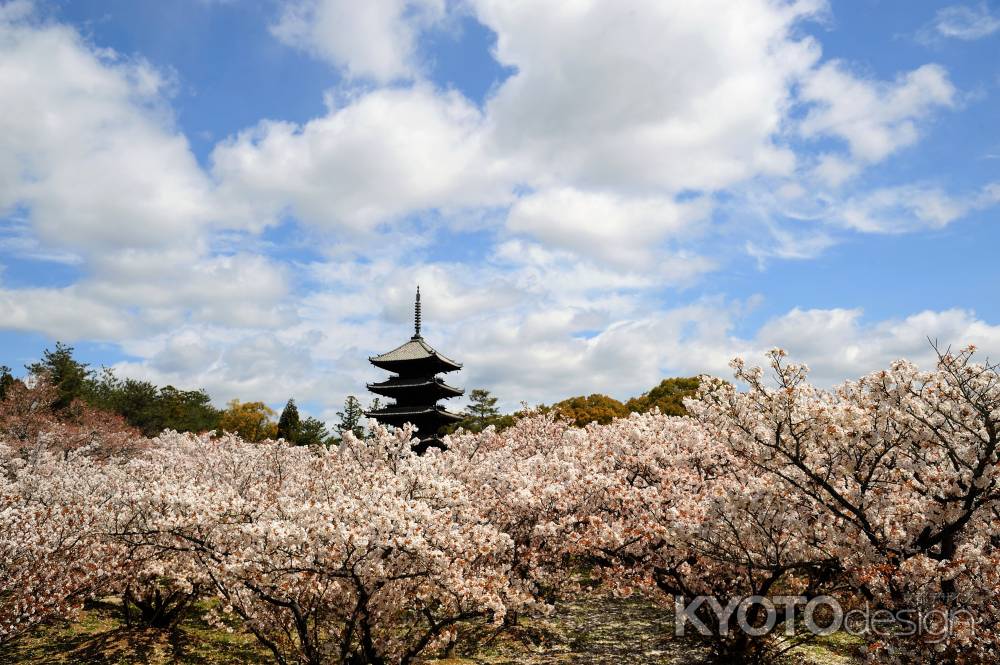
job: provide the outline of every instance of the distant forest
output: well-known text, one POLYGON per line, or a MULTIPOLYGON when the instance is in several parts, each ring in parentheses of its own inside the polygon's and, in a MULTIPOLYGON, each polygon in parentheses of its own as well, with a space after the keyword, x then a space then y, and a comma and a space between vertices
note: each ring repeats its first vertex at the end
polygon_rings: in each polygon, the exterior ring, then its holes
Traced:
MULTIPOLYGON (((53 387, 51 409, 55 414, 72 419, 75 404, 120 416, 127 425, 152 438, 167 429, 183 432, 227 431, 252 441, 280 438, 299 445, 336 444, 342 432, 352 431, 359 436, 364 434, 364 409, 356 396, 348 396, 331 435, 325 423, 313 417, 300 418, 294 398, 289 398, 280 415, 262 401, 242 402, 233 398, 223 410, 213 406, 211 397, 204 389, 182 390, 169 385, 160 387, 148 381, 119 377, 107 366, 96 370, 74 358, 72 346, 57 342, 54 350, 45 349, 38 361, 25 366, 29 376, 48 383, 53 387)), ((634 412, 644 413, 656 408, 665 415, 686 416, 683 400, 696 394, 699 383, 698 377, 666 378, 646 393, 623 402, 599 393, 571 397, 550 405, 526 406, 513 413, 502 413, 497 407, 498 398, 482 387, 471 390, 464 420, 448 428, 447 433, 461 429, 477 432, 491 426, 503 430, 531 411, 551 412, 581 427, 593 422, 605 424, 634 412)), ((8 366, 0 365, 0 402, 7 400, 10 388, 20 382, 8 366)), ((368 408, 379 407, 377 398, 368 408)), ((5 425, 0 411, 0 430, 5 425)))

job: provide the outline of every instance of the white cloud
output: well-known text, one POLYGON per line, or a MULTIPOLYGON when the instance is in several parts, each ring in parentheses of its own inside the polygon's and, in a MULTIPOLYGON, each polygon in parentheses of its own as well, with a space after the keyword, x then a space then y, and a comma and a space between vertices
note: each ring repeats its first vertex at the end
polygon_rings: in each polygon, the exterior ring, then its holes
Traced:
MULTIPOLYGON (((231 211, 239 209, 247 227, 257 229, 289 213, 310 224, 357 234, 392 228, 414 212, 444 211, 446 223, 461 226, 455 213, 512 204, 506 229, 608 265, 663 263, 674 256, 667 240, 681 226, 695 236, 711 217, 689 201, 679 204, 676 195, 691 189, 713 192, 783 179, 842 188, 864 168, 917 141, 921 122, 935 108, 954 106, 957 93, 943 68, 929 64, 885 82, 858 77, 840 60, 818 66, 819 44, 797 32, 799 22, 824 15, 822 2, 666 3, 516 4, 478 0, 469 4, 478 19, 497 34, 496 59, 515 69, 480 110, 455 91, 443 92, 424 82, 330 98, 328 113, 301 125, 267 120, 216 147, 213 171, 231 211), (847 142, 851 154, 796 155, 789 142, 793 134, 814 138, 835 136, 847 142), (801 122, 792 122, 789 112, 798 104, 807 110, 801 122), (534 193, 514 198, 521 186, 534 193)), ((747 245, 757 256, 812 257, 837 240, 827 232, 786 235, 778 249, 768 249, 757 239, 747 245)), ((326 4, 288 9, 304 30, 321 31, 326 4)), ((427 10, 406 11, 398 4, 380 7, 416 34, 426 21, 427 10)))
POLYGON ((838 187, 857 175, 862 171, 862 165, 856 161, 852 161, 840 155, 828 153, 819 156, 813 169, 813 175, 821 182, 833 187, 838 187))
POLYGON ((333 420, 334 413, 342 403, 342 395, 352 392, 360 395, 357 377, 346 373, 337 365, 317 359, 314 348, 324 337, 317 331, 301 334, 273 333, 222 326, 191 325, 174 329, 169 333, 126 345, 125 349, 139 358, 112 365, 117 374, 151 381, 159 385, 171 385, 183 389, 204 388, 220 408, 233 397, 242 401, 263 401, 278 409, 292 396, 299 402, 314 400, 330 408, 328 413, 318 412, 312 414, 333 420))
POLYGON ((513 407, 517 400, 549 403, 572 395, 602 392, 623 399, 649 389, 665 377, 705 373, 730 378, 729 359, 741 355, 753 363, 764 363, 764 353, 775 346, 787 349, 794 361, 807 363, 812 369, 812 380, 825 387, 884 367, 897 358, 908 358, 927 368, 933 366, 934 354, 927 338, 936 339, 942 346, 975 343, 984 355, 1000 356, 1000 326, 988 324, 967 310, 924 311, 899 319, 865 321, 861 309, 795 309, 766 321, 750 339, 732 334, 744 308, 735 303, 707 300, 694 304, 612 321, 590 337, 573 336, 572 316, 558 309, 543 309, 518 321, 502 316, 491 326, 463 327, 447 349, 466 362, 469 369, 458 376, 469 385, 486 385, 513 407))
POLYGON ((213 256, 206 257, 128 252, 115 255, 95 264, 99 276, 80 282, 80 287, 97 300, 126 308, 139 306, 138 317, 154 330, 190 320, 231 325, 235 327, 252 326, 260 328, 272 328, 292 322, 293 317, 284 301, 290 290, 286 268, 262 256, 251 255, 213 256))
POLYGON ((0 99, 4 100, 0 118, 0 213, 21 205, 30 208, 33 227, 43 242, 80 251, 103 251, 115 247, 150 247, 196 243, 199 226, 210 222, 212 213, 208 180, 200 170, 184 136, 172 126, 162 100, 163 77, 145 62, 126 60, 108 51, 98 52, 86 45, 74 30, 53 24, 35 25, 25 20, 17 22, 0 20, 0 99))
POLYGON ((439 93, 424 84, 409 88, 380 89, 353 99, 300 127, 291 123, 267 121, 217 146, 213 153, 213 172, 234 207, 246 201, 253 204, 246 214, 251 223, 267 224, 287 208, 307 223, 330 229, 343 229, 357 232, 370 231, 382 224, 421 209, 487 205, 505 202, 511 182, 503 167, 483 147, 481 112, 457 93, 439 93))
POLYGON ((173 125, 165 96, 168 79, 147 63, 90 46, 71 28, 35 19, 29 4, 15 11, 8 5, 0 16, 0 182, 0 211, 8 231, 0 241, 0 247, 19 258, 73 262, 83 276, 67 288, 6 289, 0 293, 4 327, 40 331, 53 336, 118 341, 192 320, 273 326, 281 322, 282 309, 274 310, 288 289, 283 270, 262 256, 214 256, 211 249, 213 231, 224 226, 226 214, 207 175, 200 169, 184 135, 173 125))
POLYGON ((0 254, 14 255, 24 259, 71 265, 80 264, 82 260, 79 255, 68 249, 49 248, 43 245, 34 234, 30 224, 23 220, 18 219, 15 215, 9 215, 0 226, 0 254))
POLYGON ((611 193, 585 192, 569 188, 558 188, 540 191, 520 198, 512 207, 507 219, 507 228, 514 232, 528 234, 549 246, 567 248, 585 256, 604 260, 613 265, 650 268, 664 238, 684 233, 693 224, 707 217, 710 207, 707 201, 701 200, 680 204, 669 198, 627 198, 611 193))
POLYGON ((855 230, 880 233, 907 232, 922 228, 942 228, 972 211, 988 208, 1000 202, 1000 182, 985 186, 979 193, 963 196, 953 196, 934 186, 915 185, 877 189, 858 197, 848 199, 831 210, 830 218, 855 230))
POLYGON ((413 78, 420 72, 417 54, 417 40, 420 30, 445 18, 446 0, 385 0, 357 2, 352 0, 290 0, 284 3, 280 18, 271 28, 274 35, 290 46, 305 50, 341 68, 352 78, 370 78, 380 82, 413 78))
POLYGON ((29 17, 33 14, 35 9, 33 0, 11 0, 0 6, 0 22, 12 22, 22 20, 29 17))
POLYGON ((518 157, 520 167, 532 175, 533 186, 567 185, 653 192, 720 188, 759 173, 786 173, 794 166, 794 155, 774 142, 791 101, 789 83, 809 69, 820 54, 812 39, 792 37, 794 24, 821 11, 821 3, 724 2, 670 3, 659 2, 513 3, 502 0, 472 1, 478 19, 497 33, 496 58, 517 71, 499 87, 487 108, 498 150, 518 157))
POLYGON ((601 392, 623 399, 649 389, 667 375, 724 370, 733 346, 725 336, 729 314, 709 304, 696 305, 643 314, 633 310, 634 317, 607 320, 587 335, 580 324, 588 321, 575 308, 553 304, 521 317, 501 316, 490 326, 463 327, 454 342, 455 353, 468 362, 465 380, 471 386, 486 385, 511 407, 519 400, 550 403, 574 395, 601 392))
POLYGON ((927 42, 932 41, 936 38, 952 38, 967 41, 977 40, 991 35, 1000 29, 1000 18, 992 12, 986 1, 973 5, 953 5, 939 9, 930 25, 922 30, 918 35, 919 40, 927 42))
POLYGON ((835 244, 836 240, 831 233, 813 226, 783 227, 775 222, 766 226, 767 232, 765 238, 755 238, 747 241, 746 248, 748 254, 758 259, 759 266, 763 269, 768 259, 790 259, 794 260, 813 259, 835 244))
POLYGON ((96 274, 81 279, 66 287, 0 289, 0 312, 3 328, 39 332, 56 339, 84 339, 121 342, 193 322, 239 327, 270 329, 295 323, 295 312, 286 301, 289 287, 285 270, 262 257, 242 255, 219 257, 200 257, 183 254, 170 256, 162 253, 132 251, 107 255, 96 268, 96 274))
POLYGON ((0 289, 0 312, 4 329, 28 332, 39 332, 57 339, 74 339, 121 340, 139 332, 134 318, 120 308, 101 302, 90 297, 75 286, 62 288, 44 288, 0 289))
POLYGON ((930 369, 934 362, 934 353, 929 340, 935 340, 944 348, 975 344, 984 356, 996 357, 1000 352, 1000 327, 986 323, 967 310, 924 311, 899 319, 866 322, 860 309, 821 309, 803 310, 797 308, 768 322, 758 331, 754 341, 758 363, 762 349, 776 346, 789 350, 795 362, 806 362, 812 369, 812 380, 823 385, 829 385, 885 367, 895 359, 905 358, 930 369))
MULTIPOLYGON (((932 64, 924 65, 899 77, 893 82, 873 81, 860 78, 848 71, 846 65, 838 60, 823 65, 805 77, 800 95, 803 100, 813 105, 799 125, 799 131, 806 137, 833 136, 846 141, 853 158, 863 163, 878 162, 900 149, 913 144, 920 137, 917 122, 936 108, 955 105, 956 91, 943 67, 932 64)), ((821 174, 834 181, 843 180, 842 167, 831 173, 821 174)))
POLYGON ((872 234, 899 234, 941 229, 978 211, 990 209, 1000 203, 1000 183, 990 183, 976 191, 953 194, 932 183, 918 183, 900 186, 863 189, 859 192, 828 192, 818 188, 809 190, 794 182, 770 191, 763 188, 747 189, 727 205, 729 210, 736 209, 742 213, 744 220, 756 221, 756 233, 746 240, 745 247, 748 254, 757 258, 762 270, 770 259, 814 259, 843 238, 845 231, 872 234))
POLYGON ((1000 352, 1000 327, 990 325, 966 311, 923 312, 901 319, 866 321, 858 309, 794 310, 771 318, 746 338, 735 333, 752 304, 710 298, 665 308, 648 290, 657 282, 646 272, 606 272, 540 246, 514 240, 504 243, 494 258, 483 264, 441 263, 398 265, 393 260, 313 265, 314 277, 328 283, 328 289, 291 300, 294 320, 269 332, 227 321, 173 326, 159 336, 140 335, 122 347, 137 360, 118 366, 122 372, 184 387, 204 386, 217 398, 264 399, 277 406, 290 396, 329 407, 323 416, 330 419, 348 393, 367 397, 363 385, 383 374, 368 364, 367 357, 398 345, 411 335, 413 284, 422 284, 425 338, 438 349, 466 365, 448 381, 467 388, 486 387, 502 398, 504 408, 514 409, 521 400, 548 403, 579 393, 604 392, 623 399, 642 392, 665 377, 706 372, 729 377, 728 360, 739 354, 759 363, 768 347, 783 346, 798 360, 812 365, 816 381, 826 385, 882 367, 898 356, 930 362, 926 336, 938 337, 944 344, 976 342, 987 352, 1000 352))

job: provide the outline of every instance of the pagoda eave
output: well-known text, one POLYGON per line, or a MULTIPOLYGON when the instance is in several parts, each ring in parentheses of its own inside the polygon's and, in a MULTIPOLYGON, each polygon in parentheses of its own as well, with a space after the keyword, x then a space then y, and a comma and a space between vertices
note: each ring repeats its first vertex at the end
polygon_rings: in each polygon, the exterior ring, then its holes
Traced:
POLYGON ((404 400, 408 397, 431 395, 435 399, 447 399, 464 395, 464 390, 449 385, 439 381, 408 381, 404 379, 392 379, 388 381, 376 383, 370 383, 366 386, 369 391, 389 398, 404 400))
POLYGON ((408 360, 379 360, 375 357, 370 357, 369 361, 375 366, 390 372, 401 374, 412 374, 416 372, 422 372, 434 374, 457 371, 463 368, 461 364, 449 362, 432 356, 427 358, 408 360))
POLYGON ((431 421, 444 423, 461 421, 465 416, 448 411, 442 407, 432 408, 388 407, 386 408, 365 412, 365 415, 383 422, 395 425, 400 425, 408 422, 420 426, 421 421, 426 422, 431 421))

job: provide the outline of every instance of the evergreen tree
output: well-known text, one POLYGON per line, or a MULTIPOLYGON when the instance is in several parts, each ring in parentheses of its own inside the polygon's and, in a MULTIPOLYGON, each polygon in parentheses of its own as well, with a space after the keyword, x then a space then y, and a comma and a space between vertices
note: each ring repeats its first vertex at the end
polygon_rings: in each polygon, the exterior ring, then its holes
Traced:
POLYGON ((150 382, 134 379, 119 379, 110 368, 104 368, 95 379, 90 380, 86 400, 94 407, 119 414, 131 425, 139 429, 147 436, 156 436, 166 429, 182 432, 202 432, 217 429, 219 420, 219 411, 212 406, 210 398, 203 390, 184 391, 169 385, 161 388, 150 382))
POLYGON ((9 388, 13 385, 15 381, 10 368, 4 365, 0 365, 0 401, 3 401, 9 388))
POLYGON ((171 429, 181 432, 203 432, 218 429, 220 416, 219 410, 212 406, 210 396, 203 390, 181 390, 169 385, 159 389, 157 410, 160 418, 159 431, 163 429, 171 429))
POLYGON ((301 425, 299 413, 294 400, 290 398, 286 404, 279 418, 277 429, 277 437, 292 443, 299 443, 298 438, 300 431, 301 425))
POLYGON ((336 414, 340 420, 337 425, 337 430, 340 434, 346 431, 352 431, 358 438, 363 437, 364 433, 362 422, 364 415, 360 402, 354 395, 350 395, 345 399, 344 410, 336 414))
POLYGON ((499 431, 513 425, 517 419, 516 415, 502 415, 496 405, 498 398, 493 396, 488 389, 473 389, 469 394, 470 402, 465 411, 465 419, 442 429, 442 434, 449 434, 461 429, 471 432, 479 432, 492 425, 499 431))
POLYGON ((89 382, 87 393, 87 401, 97 408, 119 414, 131 425, 139 429, 147 436, 154 436, 160 433, 164 428, 161 415, 158 408, 159 392, 157 386, 150 382, 129 378, 120 380, 110 368, 103 368, 98 377, 89 382))
POLYGON ((489 390, 478 388, 472 390, 469 395, 470 403, 467 410, 473 422, 480 430, 486 427, 489 421, 499 415, 499 410, 496 406, 498 398, 491 395, 489 390))
POLYGON ((36 376, 44 377, 58 389, 58 396, 51 406, 56 410, 61 410, 70 406, 74 400, 84 397, 89 386, 90 372, 86 363, 81 363, 73 358, 73 347, 57 342, 56 349, 52 351, 45 349, 41 360, 26 366, 27 371, 36 376))
POLYGON ((331 438, 325 424, 321 421, 312 417, 307 417, 300 425, 294 443, 297 445, 329 445, 331 438))

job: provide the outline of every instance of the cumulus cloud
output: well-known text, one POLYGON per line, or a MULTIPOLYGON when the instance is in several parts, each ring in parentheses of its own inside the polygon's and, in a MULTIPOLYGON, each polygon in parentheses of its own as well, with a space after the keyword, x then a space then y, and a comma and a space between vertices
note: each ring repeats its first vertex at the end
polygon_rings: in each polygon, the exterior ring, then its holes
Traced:
POLYGON ((261 400, 273 404, 283 404, 289 397, 329 399, 331 393, 343 394, 357 388, 342 380, 334 367, 317 361, 311 350, 321 337, 318 332, 302 335, 281 334, 223 326, 192 325, 178 328, 124 347, 140 359, 117 363, 113 367, 120 375, 141 378, 163 385, 167 384, 186 389, 205 388, 220 406, 228 399, 236 398, 245 401, 261 400), (316 372, 318 367, 324 368, 328 372, 316 372))
POLYGON ((537 192, 521 198, 512 206, 507 221, 507 229, 529 235, 542 241, 548 246, 568 248, 582 255, 605 260, 619 266, 638 265, 649 268, 664 238, 683 233, 694 223, 705 218, 710 208, 706 201, 679 203, 670 198, 639 197, 627 198, 612 193, 585 192, 570 188, 558 188, 537 192))
POLYGON ((0 212, 7 228, 0 246, 20 258, 74 263, 82 276, 65 288, 6 289, 1 293, 5 327, 40 331, 53 336, 117 341, 191 320, 276 325, 282 318, 273 310, 288 289, 283 269, 261 256, 216 256, 211 249, 212 232, 225 226, 226 212, 207 174, 198 165, 185 137, 172 122, 167 95, 167 78, 148 63, 89 45, 71 28, 38 19, 29 4, 6 6, 0 18, 0 98, 5 99, 0 115, 0 212))
POLYGON ((288 209, 305 222, 329 229, 364 232, 409 213, 426 209, 498 204, 506 201, 511 183, 503 165, 484 148, 481 112, 457 92, 439 93, 426 84, 408 88, 384 88, 348 100, 343 106, 331 105, 328 114, 300 126, 288 122, 266 121, 218 145, 212 155, 213 173, 222 184, 222 194, 232 200, 234 208, 249 201, 247 220, 267 223, 288 209))
POLYGON ((236 327, 249 326, 268 329, 294 323, 295 312, 285 301, 289 288, 285 269, 262 257, 242 255, 219 257, 194 257, 182 254, 173 256, 149 252, 128 252, 106 256, 97 266, 94 273, 66 287, 0 288, 0 310, 3 328, 39 332, 56 339, 83 339, 120 342, 170 329, 189 322, 212 323, 236 327))
POLYGON ((817 309, 805 310, 797 308, 766 323, 758 332, 754 341, 757 356, 766 347, 781 347, 792 351, 797 362, 806 362, 812 369, 812 379, 823 385, 829 385, 885 367, 895 359, 906 358, 925 368, 932 367, 936 358, 930 341, 935 341, 943 348, 975 344, 983 355, 995 358, 1000 351, 1000 327, 986 323, 971 311, 960 309, 919 312, 900 319, 866 321, 862 309, 817 309))
MULTIPOLYGON (((798 129, 806 138, 832 136, 846 141, 853 158, 863 163, 878 162, 900 149, 913 144, 919 137, 918 121, 937 108, 954 106, 957 93, 945 70, 940 65, 928 64, 900 76, 892 82, 866 80, 851 73, 842 61, 827 62, 804 78, 801 98, 812 105, 798 129)), ((844 164, 820 163, 820 175, 835 183, 845 180, 844 164)))
POLYGON ((621 399, 644 392, 666 376, 709 374, 730 378, 729 360, 739 355, 754 363, 763 363, 766 350, 776 347, 788 349, 796 362, 804 362, 812 368, 812 380, 825 387, 885 367, 895 359, 906 358, 924 367, 933 367, 934 353, 928 337, 943 346, 975 343, 984 356, 1000 354, 1000 326, 988 324, 967 310, 924 311, 899 319, 867 321, 861 309, 795 309, 770 319, 750 338, 742 338, 732 333, 743 311, 738 304, 706 301, 612 323, 591 338, 567 336, 566 318, 550 311, 540 315, 543 321, 503 322, 491 330, 476 329, 465 332, 456 340, 476 378, 483 377, 503 395, 520 395, 529 401, 547 402, 582 393, 605 392, 621 399))
POLYGON ((409 269, 379 262, 358 266, 350 287, 310 295, 299 304, 298 323, 270 332, 224 325, 183 326, 159 336, 141 338, 123 348, 138 359, 118 366, 124 373, 187 387, 205 386, 218 398, 265 399, 277 405, 289 397, 329 406, 329 419, 348 393, 364 397, 364 384, 383 375, 365 359, 402 343, 412 332, 413 282, 420 281, 424 297, 425 337, 435 347, 466 365, 448 381, 467 388, 487 387, 502 399, 503 408, 515 409, 520 401, 547 404, 572 395, 603 392, 622 399, 641 393, 667 376, 706 374, 730 377, 729 361, 737 355, 759 363, 770 347, 788 348, 796 361, 810 364, 816 382, 826 386, 882 367, 902 356, 928 366, 934 359, 927 337, 938 339, 943 345, 973 343, 995 356, 1000 350, 1000 328, 965 310, 924 311, 899 319, 871 320, 859 309, 795 309, 769 318, 748 337, 736 333, 754 304, 709 297, 673 307, 655 306, 643 288, 622 281, 614 291, 584 270, 578 275, 593 282, 562 288, 577 275, 550 273, 557 280, 535 280, 532 267, 514 271, 498 267, 437 263, 409 269), (384 309, 372 311, 375 301, 384 309))
MULTIPOLYGON (((213 173, 234 207, 249 203, 244 216, 260 225, 287 212, 324 227, 366 232, 419 210, 513 205, 510 229, 581 252, 587 235, 604 260, 621 262, 630 251, 621 244, 656 240, 680 218, 698 217, 696 206, 672 201, 676 193, 691 189, 715 190, 764 174, 791 174, 796 155, 779 140, 787 112, 793 103, 792 84, 816 63, 820 48, 811 38, 796 35, 797 24, 824 11, 821 2, 772 3, 760 0, 748 3, 649 3, 627 7, 614 3, 516 5, 483 1, 468 4, 476 18, 497 34, 495 58, 515 70, 480 109, 454 91, 442 91, 421 80, 408 87, 379 88, 345 96, 330 95, 329 112, 302 125, 269 120, 219 145, 213 153, 213 173), (597 223, 579 224, 582 218, 604 217, 606 230, 627 225, 636 231, 636 240, 603 244, 597 223), (551 203, 573 194, 572 219, 552 219, 551 203), (537 193, 515 202, 512 193, 526 188, 537 193)), ((285 8, 296 30, 318 34, 343 3, 310 2, 285 8)), ((399 2, 379 7, 413 32, 443 10, 407 9, 399 2)), ((383 44, 409 44, 385 38, 385 32, 357 29, 358 39, 383 44)), ((344 46, 362 59, 365 49, 344 46)))
POLYGON ((446 0, 381 0, 377 2, 356 2, 352 0, 290 0, 283 4, 280 17, 271 27, 272 33, 288 45, 305 50, 341 68, 352 78, 370 78, 379 82, 414 78, 420 70, 417 54, 417 38, 421 30, 442 20, 446 13, 446 0))
MULTIPOLYGON (((382 230, 420 212, 443 212, 446 222, 459 226, 457 211, 510 206, 506 230, 608 265, 649 264, 671 256, 668 239, 680 227, 693 232, 710 220, 709 199, 677 198, 694 190, 713 193, 762 181, 804 178, 806 185, 842 186, 867 167, 918 141, 922 124, 934 109, 954 107, 957 93, 944 68, 930 63, 886 82, 859 77, 842 60, 819 64, 820 46, 797 29, 803 21, 824 16, 825 6, 820 2, 680 3, 651 2, 627 7, 614 3, 537 3, 531 6, 478 0, 467 5, 478 20, 496 33, 495 58, 516 72, 501 83, 481 109, 454 91, 441 91, 422 79, 411 85, 328 96, 328 113, 303 124, 268 120, 217 145, 212 170, 231 212, 239 210, 247 228, 258 229, 289 214, 317 227, 355 234, 382 230), (795 155, 792 134, 811 139, 833 137, 846 142, 849 154, 795 155), (799 106, 806 112, 798 123, 790 115, 799 106)), ((836 240, 828 233, 810 232, 805 251, 785 240, 773 251, 753 241, 754 253, 788 257, 814 255, 836 240)), ((286 6, 287 19, 310 31, 323 31, 323 13, 339 3, 309 3, 286 6)), ((413 31, 448 8, 422 9, 389 3, 380 8, 413 31)))
POLYGON ((478 0, 472 3, 478 19, 497 34, 496 59, 517 71, 501 85, 487 106, 496 142, 504 152, 516 155, 542 186, 555 180, 581 187, 614 187, 636 191, 720 188, 756 174, 788 172, 794 165, 794 156, 773 141, 791 101, 788 83, 809 69, 819 56, 819 47, 811 39, 792 36, 797 21, 821 12, 821 2, 773 3, 766 2, 630 3, 518 3, 478 0))
POLYGON ((10 212, 16 205, 30 208, 32 225, 40 238, 48 244, 86 251, 102 251, 117 247, 151 247, 196 243, 199 226, 212 219, 209 181, 200 170, 183 134, 174 128, 163 101, 165 78, 147 63, 91 48, 70 27, 33 23, 29 14, 19 20, 0 20, 0 96, 4 101, 0 117, 0 211, 10 212))
POLYGON ((40 332, 48 336, 59 339, 123 340, 138 332, 139 328, 133 316, 118 308, 90 297, 75 286, 61 288, 40 288, 0 289, 0 308, 3 329, 27 332, 40 332))

